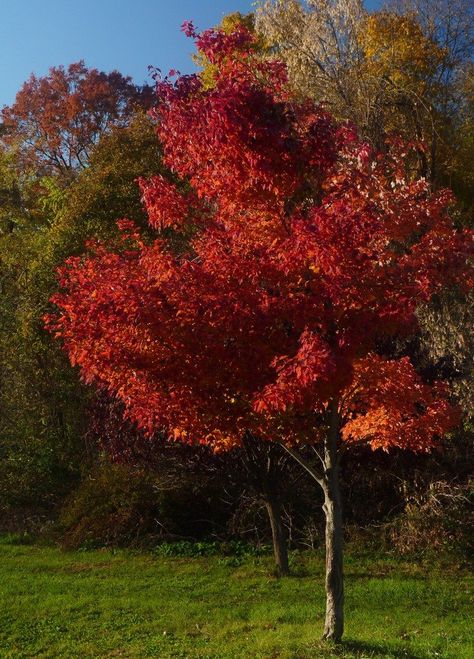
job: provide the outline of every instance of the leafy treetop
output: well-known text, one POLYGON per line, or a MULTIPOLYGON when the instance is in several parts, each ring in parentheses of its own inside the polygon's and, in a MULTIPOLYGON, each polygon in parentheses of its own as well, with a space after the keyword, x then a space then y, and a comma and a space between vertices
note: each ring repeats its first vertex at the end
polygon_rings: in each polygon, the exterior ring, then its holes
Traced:
POLYGON ((5 133, 3 139, 11 147, 19 150, 23 170, 33 169, 43 174, 55 174, 67 180, 78 170, 83 169, 88 164, 92 147, 97 143, 101 135, 108 132, 115 125, 126 125, 136 107, 147 105, 151 97, 149 89, 136 87, 129 77, 125 77, 117 71, 107 73, 87 68, 82 60, 67 66, 52 67, 47 76, 38 78, 34 75, 22 86, 11 106, 5 106, 1 112, 5 133))
POLYGON ((318 441, 327 428, 329 412, 338 414, 344 442, 367 442, 374 448, 401 447, 425 451, 458 420, 458 411, 449 404, 446 384, 424 382, 408 358, 393 351, 393 338, 416 331, 415 307, 446 286, 472 287, 472 274, 465 263, 472 250, 472 232, 455 230, 450 216, 451 194, 445 190, 433 194, 424 180, 410 180, 404 166, 412 147, 393 140, 386 154, 374 153, 349 124, 336 124, 327 113, 308 101, 295 101, 287 90, 285 66, 253 57, 253 35, 240 25, 232 34, 213 29, 198 35, 189 23, 186 27, 210 62, 216 63, 215 84, 209 89, 197 75, 158 81, 158 102, 154 112, 167 166, 187 184, 177 186, 161 175, 140 183, 152 227, 193 225, 196 233, 185 254, 174 254, 162 236, 147 244, 131 221, 120 220, 124 245, 118 250, 91 243, 89 256, 69 258, 59 273, 62 291, 52 298, 57 310, 46 318, 48 329, 61 339, 73 364, 78 365, 85 380, 109 391, 124 403, 128 416, 150 435, 160 428, 177 440, 226 448, 238 444, 246 432, 292 445, 318 441), (238 45, 238 58, 230 56, 238 45))

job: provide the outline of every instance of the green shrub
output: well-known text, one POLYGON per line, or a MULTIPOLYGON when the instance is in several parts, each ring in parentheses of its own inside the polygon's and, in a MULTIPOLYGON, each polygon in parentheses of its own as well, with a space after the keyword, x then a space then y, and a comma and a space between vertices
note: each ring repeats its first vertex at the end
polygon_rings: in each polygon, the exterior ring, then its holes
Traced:
POLYGON ((68 500, 60 515, 59 529, 62 536, 61 543, 65 548, 92 548, 104 546, 133 546, 143 539, 146 535, 157 532, 156 518, 159 511, 158 497, 151 477, 143 472, 127 466, 107 463, 102 463, 84 478, 79 487, 68 500))
POLYGON ((27 532, 23 532, 21 533, 7 533, 0 535, 0 545, 11 545, 15 546, 20 545, 29 545, 33 544, 35 538, 27 532))
MULTIPOLYGON (((156 546, 159 541, 182 541, 173 544, 179 553, 179 547, 192 547, 193 556, 199 551, 199 540, 211 537, 222 527, 223 512, 216 485, 185 471, 179 477, 164 460, 159 471, 152 471, 124 464, 118 464, 105 461, 95 467, 85 475, 79 486, 69 498, 61 511, 56 533, 61 545, 66 548, 92 548, 112 546, 156 546)), ((202 547, 203 552, 209 551, 207 542, 206 548, 202 547)))

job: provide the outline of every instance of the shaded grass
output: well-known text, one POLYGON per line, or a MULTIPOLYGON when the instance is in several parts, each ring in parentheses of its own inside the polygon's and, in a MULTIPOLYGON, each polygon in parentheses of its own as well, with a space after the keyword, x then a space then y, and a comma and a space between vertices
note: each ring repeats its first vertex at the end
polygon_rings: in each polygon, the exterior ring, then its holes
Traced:
POLYGON ((387 558, 349 555, 346 564, 346 641, 339 647, 327 646, 318 640, 322 630, 324 606, 322 555, 293 556, 295 576, 278 581, 271 575, 271 558, 249 558, 237 567, 220 557, 179 558, 106 551, 64 553, 52 548, 0 543, 0 657, 204 657, 208 658, 281 657, 383 657, 472 659, 472 579, 466 572, 449 566, 433 567, 387 558))

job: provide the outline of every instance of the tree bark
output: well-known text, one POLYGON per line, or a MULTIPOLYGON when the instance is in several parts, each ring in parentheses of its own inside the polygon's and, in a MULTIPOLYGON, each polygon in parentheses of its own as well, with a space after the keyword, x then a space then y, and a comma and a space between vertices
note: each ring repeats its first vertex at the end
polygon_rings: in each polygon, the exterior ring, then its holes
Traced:
POLYGON ((276 497, 267 497, 265 501, 271 527, 273 544, 273 548, 277 572, 279 576, 285 576, 289 574, 288 551, 286 533, 282 520, 281 507, 280 503, 276 497))
POLYGON ((325 535, 326 551, 326 612, 323 638, 337 642, 342 639, 344 623, 343 552, 343 534, 342 511, 339 478, 339 458, 338 454, 339 424, 337 409, 334 404, 332 409, 330 429, 326 438, 324 448, 324 476, 322 484, 325 500, 323 506, 326 519, 325 535))
POLYGON ((248 473, 249 481, 266 506, 271 528, 276 571, 279 576, 289 575, 287 534, 282 520, 281 487, 285 472, 285 454, 270 442, 259 440, 248 431, 244 437, 243 451, 243 462, 248 473))
POLYGON ((344 625, 344 613, 343 609, 344 603, 343 574, 343 535, 342 514, 338 478, 334 473, 324 488, 325 501, 323 507, 326 518, 325 538, 326 550, 326 607, 325 624, 323 638, 337 642, 341 641, 344 625))

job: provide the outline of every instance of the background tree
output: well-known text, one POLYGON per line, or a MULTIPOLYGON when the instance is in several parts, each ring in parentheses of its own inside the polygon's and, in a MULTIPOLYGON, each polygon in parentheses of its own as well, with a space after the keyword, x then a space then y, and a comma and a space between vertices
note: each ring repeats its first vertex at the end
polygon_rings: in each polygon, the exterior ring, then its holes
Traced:
POLYGON ((33 74, 19 91, 12 106, 5 106, 2 111, 5 143, 16 149, 21 159, 21 170, 33 169, 42 174, 54 174, 67 181, 78 171, 87 166, 92 150, 102 135, 108 133, 113 126, 126 126, 133 111, 146 104, 150 91, 132 84, 131 79, 123 76, 117 71, 107 73, 87 68, 81 61, 65 67, 52 67, 47 76, 38 78, 33 74))
POLYGON ((298 94, 303 97, 309 96, 316 101, 325 103, 334 116, 355 121, 361 128, 367 124, 362 115, 367 111, 361 108, 366 100, 365 81, 358 71, 364 58, 359 42, 360 27, 366 16, 362 0, 331 0, 300 2, 296 0, 285 2, 277 0, 260 3, 256 12, 256 30, 287 65, 290 83, 298 94))
POLYGON ((437 174, 437 134, 440 129, 440 121, 436 109, 441 99, 439 76, 447 54, 436 41, 426 37, 414 13, 400 14, 380 11, 366 16, 359 27, 358 40, 362 53, 361 74, 365 81, 365 87, 368 93, 368 112, 366 120, 367 134, 379 144, 383 144, 384 136, 394 133, 401 135, 407 140, 416 140, 420 145, 418 149, 419 175, 434 181, 437 174))
POLYGON ((391 131, 401 133, 408 139, 422 142, 425 148, 418 151, 420 174, 427 177, 436 186, 449 184, 452 179, 456 145, 461 137, 459 130, 460 108, 465 97, 460 82, 472 60, 474 37, 474 24, 471 4, 466 0, 398 0, 387 4, 386 8, 368 14, 358 0, 284 2, 268 0, 260 3, 256 13, 256 30, 288 65, 290 80, 296 91, 326 105, 337 118, 353 120, 365 138, 377 148, 383 148, 385 135, 391 131))
POLYGON ((285 500, 291 490, 294 479, 294 474, 288 464, 288 455, 280 446, 267 442, 248 433, 243 436, 241 447, 222 465, 229 470, 231 478, 235 469, 240 477, 240 486, 249 489, 263 502, 269 519, 272 537, 274 559, 278 576, 284 576, 289 574, 288 542, 287 533, 284 522, 283 511, 285 500))
POLYGON ((15 230, 0 236, 2 289, 1 305, 0 437, 2 454, 0 506, 6 523, 13 515, 13 509, 17 507, 19 522, 24 515, 32 518, 52 515, 69 490, 77 485, 84 459, 82 438, 87 429, 88 421, 89 393, 78 383, 76 375, 43 328, 41 318, 48 308, 50 295, 55 288, 55 269, 69 254, 82 254, 86 237, 95 236, 113 240, 117 234, 115 218, 122 215, 133 217, 138 224, 145 225, 145 216, 135 179, 141 174, 150 175, 162 171, 160 147, 151 121, 141 113, 130 119, 128 127, 116 127, 94 148, 88 168, 81 172, 66 191, 55 185, 56 178, 50 178, 47 187, 43 178, 34 207, 35 215, 28 214, 24 220, 15 221, 15 230))
MULTIPOLYGON (((216 28, 228 35, 242 27, 242 28, 255 34, 254 15, 250 14, 244 15, 239 12, 235 12, 225 16, 216 28)), ((201 67, 200 76, 204 86, 208 88, 214 86, 218 73, 218 67, 217 63, 210 61, 208 57, 203 52, 198 52, 192 57, 195 64, 201 67)), ((256 39, 254 45, 254 51, 263 53, 266 49, 263 40, 256 39)), ((238 51, 234 50, 234 58, 238 51)), ((245 54, 245 46, 243 51, 245 54)))
POLYGON ((206 89, 197 75, 159 84, 158 127, 166 164, 192 187, 183 190, 161 176, 142 184, 150 223, 155 228, 182 226, 192 216, 197 232, 187 252, 175 255, 162 238, 147 245, 132 222, 121 220, 123 248, 118 252, 99 243, 89 257, 68 259, 60 274, 63 291, 52 298, 59 310, 46 318, 49 328, 62 340, 72 363, 79 366, 84 380, 98 385, 122 400, 128 417, 150 435, 163 427, 171 439, 208 445, 219 451, 240 445, 246 433, 281 444, 322 487, 326 519, 327 591, 325 638, 339 640, 343 630, 342 514, 338 472, 341 453, 355 443, 386 450, 395 447, 425 452, 459 420, 444 383, 423 381, 405 354, 397 352, 395 338, 417 332, 415 308, 448 285, 470 286, 466 259, 470 252, 471 234, 454 229, 449 210, 453 198, 446 192, 431 194, 425 180, 411 180, 404 166, 408 153, 401 144, 394 144, 386 156, 374 153, 346 126, 338 126, 313 103, 296 101, 287 93, 285 68, 281 63, 252 58, 254 39, 250 32, 207 31, 198 36, 189 23, 185 29, 208 59, 218 63, 216 86, 206 89), (321 464, 308 464, 299 448, 314 445, 321 464), (230 57, 238 39, 239 57, 230 57))
POLYGON ((455 191, 460 202, 463 213, 463 221, 472 226, 474 219, 474 164, 473 159, 474 147, 474 64, 470 63, 456 78, 456 85, 458 92, 457 110, 456 115, 450 127, 450 139, 449 153, 451 158, 445 176, 449 183, 455 191))

